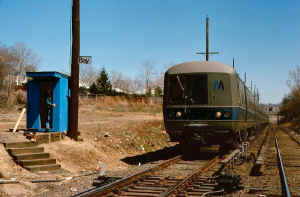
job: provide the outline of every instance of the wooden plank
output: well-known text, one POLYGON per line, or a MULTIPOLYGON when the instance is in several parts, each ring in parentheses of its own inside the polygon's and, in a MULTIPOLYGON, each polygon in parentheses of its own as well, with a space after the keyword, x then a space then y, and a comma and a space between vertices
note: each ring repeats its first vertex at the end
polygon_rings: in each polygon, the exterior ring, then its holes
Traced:
POLYGON ((20 123, 21 119, 22 119, 24 114, 26 110, 26 108, 23 108, 21 113, 14 128, 13 131, 13 132, 17 132, 16 131, 20 123))

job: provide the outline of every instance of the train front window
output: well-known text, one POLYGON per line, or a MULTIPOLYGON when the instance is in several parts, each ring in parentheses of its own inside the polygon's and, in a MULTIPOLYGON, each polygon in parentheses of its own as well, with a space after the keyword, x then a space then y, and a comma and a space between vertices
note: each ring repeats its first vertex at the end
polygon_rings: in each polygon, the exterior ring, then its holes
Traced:
POLYGON ((170 76, 168 82, 168 103, 173 104, 184 104, 183 97, 183 93, 184 93, 180 84, 180 82, 184 85, 183 81, 183 77, 179 75, 175 76, 170 76))
POLYGON ((181 75, 171 76, 169 77, 168 86, 168 102, 171 104, 199 104, 203 105, 208 104, 208 100, 207 79, 207 74, 195 74, 193 75, 181 75))

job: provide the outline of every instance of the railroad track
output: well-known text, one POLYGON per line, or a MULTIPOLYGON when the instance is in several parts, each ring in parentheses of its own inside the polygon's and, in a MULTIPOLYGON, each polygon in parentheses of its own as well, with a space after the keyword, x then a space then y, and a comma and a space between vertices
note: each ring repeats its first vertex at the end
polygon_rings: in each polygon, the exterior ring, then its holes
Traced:
POLYGON ((270 127, 269 130, 269 134, 267 134, 260 149, 256 162, 257 165, 258 163, 261 167, 261 173, 259 178, 255 179, 255 183, 252 183, 250 189, 250 193, 261 194, 268 196, 300 196, 300 188, 297 184, 299 185, 300 179, 300 138, 291 133, 285 129, 282 129, 270 127))
POLYGON ((300 143, 300 137, 295 133, 283 128, 280 128, 281 133, 278 133, 278 145, 279 145, 282 156, 282 160, 284 164, 286 177, 289 187, 292 196, 300 196, 300 143))
POLYGON ((237 155, 241 155, 242 149, 236 149, 222 159, 217 155, 218 151, 205 153, 201 160, 187 161, 180 156, 179 156, 157 165, 152 168, 148 169, 133 175, 119 180, 104 186, 94 188, 76 195, 73 197, 112 196, 159 196, 157 197, 174 196, 204 195, 207 193, 214 193, 223 192, 222 188, 217 190, 219 184, 216 181, 215 176, 217 172, 229 163, 236 159, 237 155))

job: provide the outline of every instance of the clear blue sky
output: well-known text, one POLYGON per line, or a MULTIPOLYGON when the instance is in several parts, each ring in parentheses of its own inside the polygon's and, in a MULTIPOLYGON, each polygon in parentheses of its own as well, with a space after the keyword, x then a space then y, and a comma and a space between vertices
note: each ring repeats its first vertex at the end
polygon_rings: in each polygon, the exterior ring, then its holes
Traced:
MULTIPOLYGON (((211 16, 211 27, 211 50, 220 51, 219 55, 212 56, 211 60, 231 64, 235 56, 237 69, 242 77, 246 71, 248 81, 252 79, 260 91, 263 102, 278 103, 289 90, 286 85, 289 71, 295 69, 295 65, 300 65, 300 1, 296 0, 283 1, 273 0, 186 0, 81 0, 81 55, 93 55, 93 64, 100 68, 104 65, 108 71, 114 70, 119 71, 128 76, 135 76, 140 70, 141 64, 146 60, 154 60, 157 70, 163 70, 168 63, 180 63, 185 61, 204 60, 203 56, 194 55, 198 50, 205 51, 205 15, 211 16)), ((69 72, 70 58, 70 26, 71 0, 0 0, 0 15, 1 21, 0 42, 7 45, 12 45, 17 42, 23 42, 42 58, 40 70, 52 70, 69 72)))

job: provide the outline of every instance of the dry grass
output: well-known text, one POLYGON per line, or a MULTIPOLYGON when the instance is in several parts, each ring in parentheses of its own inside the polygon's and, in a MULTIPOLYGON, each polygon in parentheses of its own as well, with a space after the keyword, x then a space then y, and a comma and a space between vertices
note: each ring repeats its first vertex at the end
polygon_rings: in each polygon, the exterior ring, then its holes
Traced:
POLYGON ((129 166, 121 160, 127 157, 143 154, 150 151, 154 151, 174 144, 168 142, 169 138, 164 129, 161 111, 161 105, 148 103, 143 100, 138 100, 134 98, 122 97, 107 97, 109 96, 98 99, 81 99, 79 111, 79 125, 80 137, 84 141, 77 142, 67 139, 63 141, 45 145, 47 151, 49 151, 53 157, 57 158, 62 167, 73 172, 77 172, 83 169, 95 169, 100 161, 106 164, 108 170, 117 170, 121 168, 126 168, 129 166))
POLYGON ((1 93, 0 91, 0 107, 1 111, 2 111, 6 112, 11 111, 21 106, 23 106, 27 103, 26 92, 25 92, 21 90, 17 90, 19 91, 12 92, 8 98, 8 96, 7 92, 2 91, 1 93))
POLYGON ((0 108, 3 108, 7 106, 7 101, 8 97, 7 99, 7 93, 3 92, 0 92, 0 108))
POLYGON ((83 140, 78 142, 70 140, 68 138, 62 141, 44 145, 47 152, 50 152, 53 157, 57 158, 62 167, 72 172, 78 172, 84 169, 87 170, 94 170, 97 168, 99 161, 104 162, 107 166, 107 170, 117 170, 121 168, 127 168, 129 165, 121 161, 123 159, 129 156, 138 155, 164 148, 173 144, 169 143, 167 134, 163 129, 163 125, 161 120, 151 120, 147 121, 136 121, 136 123, 129 121, 121 121, 117 124, 113 124, 114 120, 106 123, 90 125, 86 127, 81 127, 81 132, 83 140))
POLYGON ((280 125, 282 127, 288 128, 293 126, 294 125, 290 122, 286 122, 280 125))
POLYGON ((94 105, 97 110, 104 111, 125 112, 133 112, 156 113, 161 113, 162 109, 161 105, 157 104, 151 103, 151 99, 147 98, 140 98, 121 96, 103 96, 105 97, 93 98, 83 98, 80 100, 80 104, 83 105, 94 105))

